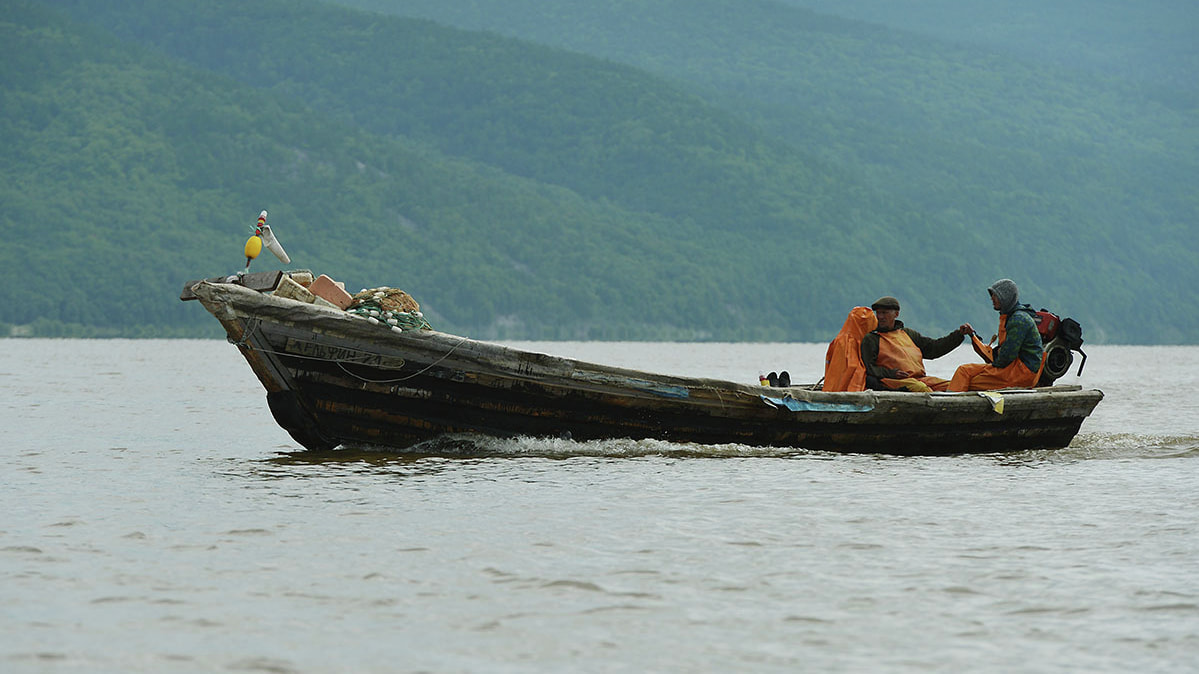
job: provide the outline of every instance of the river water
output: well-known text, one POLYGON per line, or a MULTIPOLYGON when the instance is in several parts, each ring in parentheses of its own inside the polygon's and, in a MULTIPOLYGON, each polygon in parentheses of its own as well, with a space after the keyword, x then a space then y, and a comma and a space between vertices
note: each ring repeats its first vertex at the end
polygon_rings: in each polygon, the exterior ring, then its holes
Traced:
MULTIPOLYGON (((0 358, 3 479, 0 494, 0 672, 1194 672, 1199 656, 1199 347, 1093 346, 1081 382, 1107 395, 1069 449, 945 458, 838 456, 800 451, 622 441, 586 443, 527 439, 476 442, 464 453, 411 456, 353 451, 307 454, 273 423, 259 385, 235 348, 221 341, 6 340, 0 358)), ((796 382, 819 379, 823 344, 523 343, 516 346, 611 364, 753 382, 761 371, 788 369, 796 382)), ((930 372, 944 377, 973 354, 965 347, 930 365, 930 372)))

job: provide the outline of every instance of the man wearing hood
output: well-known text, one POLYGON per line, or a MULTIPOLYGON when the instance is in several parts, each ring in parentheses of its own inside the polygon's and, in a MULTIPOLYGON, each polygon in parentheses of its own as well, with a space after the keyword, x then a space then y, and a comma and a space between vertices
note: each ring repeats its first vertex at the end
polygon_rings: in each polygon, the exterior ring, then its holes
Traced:
POLYGON ((1000 279, 988 288, 994 310, 999 311, 998 346, 993 348, 983 344, 969 324, 963 326, 971 334, 974 350, 988 362, 984 364, 965 364, 958 367, 949 385, 949 391, 974 391, 1007 388, 1027 388, 1036 387, 1043 361, 1043 344, 1030 306, 1019 304, 1018 288, 1011 279, 1000 279))
POLYGON ((850 311, 841 330, 826 350, 825 371, 822 391, 862 391, 866 389, 866 372, 861 356, 861 342, 865 335, 876 329, 878 323, 876 315, 871 308, 859 306, 850 311))
POLYGON ((967 323, 940 339, 929 338, 904 325, 898 318, 900 306, 896 298, 888 296, 877 299, 871 306, 877 317, 877 328, 862 337, 860 352, 866 372, 866 387, 879 390, 945 391, 950 381, 927 375, 923 362, 924 358, 933 359, 943 356, 960 345, 966 332, 967 323))

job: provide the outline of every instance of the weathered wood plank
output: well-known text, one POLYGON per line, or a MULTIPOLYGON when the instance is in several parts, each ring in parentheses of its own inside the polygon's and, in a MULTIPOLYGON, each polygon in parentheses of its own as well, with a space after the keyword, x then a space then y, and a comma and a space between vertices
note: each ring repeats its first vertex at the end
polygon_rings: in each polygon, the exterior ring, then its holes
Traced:
POLYGON ((192 288, 201 282, 218 283, 232 283, 260 292, 266 292, 273 291, 278 285, 282 277, 283 271, 269 271, 249 273, 242 275, 229 275, 188 281, 184 286, 180 296, 181 301, 197 300, 198 296, 193 292, 192 288))

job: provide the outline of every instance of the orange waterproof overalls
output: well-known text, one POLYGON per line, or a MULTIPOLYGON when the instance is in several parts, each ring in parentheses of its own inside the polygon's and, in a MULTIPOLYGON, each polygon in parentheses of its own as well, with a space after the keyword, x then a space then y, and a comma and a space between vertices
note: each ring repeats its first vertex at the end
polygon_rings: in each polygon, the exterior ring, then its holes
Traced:
MULTIPOLYGON (((970 363, 959 366, 952 377, 948 390, 957 392, 966 391, 981 391, 1008 388, 1030 388, 1036 386, 1045 362, 1043 357, 1039 371, 1033 372, 1019 357, 1003 368, 997 368, 990 364, 993 359, 993 348, 983 344, 976 335, 972 335, 972 347, 988 363, 970 363)), ((1002 314, 999 321, 998 344, 1003 344, 1006 338, 1006 323, 1008 315, 1002 314)))
POLYGON ((825 373, 823 387, 823 391, 865 391, 866 372, 861 357, 861 339, 877 327, 877 317, 869 307, 855 307, 849 313, 841 330, 826 350, 825 373))
POLYGON ((898 329, 879 333, 879 350, 876 363, 883 368, 902 370, 911 373, 911 377, 904 379, 882 378, 880 381, 889 388, 913 391, 946 391, 950 381, 927 375, 923 363, 923 354, 905 330, 898 329))

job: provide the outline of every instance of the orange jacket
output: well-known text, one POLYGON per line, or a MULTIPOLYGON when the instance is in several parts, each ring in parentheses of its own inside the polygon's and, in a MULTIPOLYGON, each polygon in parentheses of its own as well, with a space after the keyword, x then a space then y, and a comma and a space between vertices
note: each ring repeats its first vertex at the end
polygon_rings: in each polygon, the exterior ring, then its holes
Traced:
POLYGON ((877 318, 869 307, 858 307, 851 309, 839 333, 829 345, 826 354, 823 391, 865 391, 866 370, 862 362, 860 344, 863 337, 877 327, 877 318))

